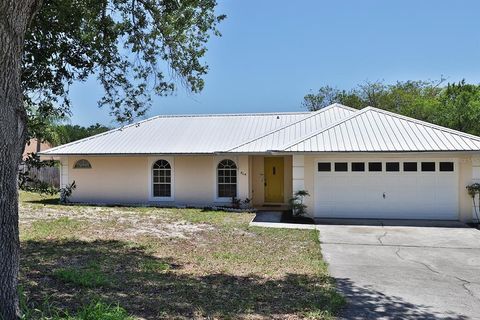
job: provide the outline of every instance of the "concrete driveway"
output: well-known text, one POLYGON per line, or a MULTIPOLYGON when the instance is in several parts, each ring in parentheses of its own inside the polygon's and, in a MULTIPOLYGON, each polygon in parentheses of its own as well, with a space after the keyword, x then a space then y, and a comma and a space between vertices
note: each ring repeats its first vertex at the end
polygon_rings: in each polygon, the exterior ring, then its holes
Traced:
POLYGON ((480 319, 480 230, 465 228, 398 227, 318 225, 323 255, 329 266, 330 273, 337 281, 338 288, 347 298, 348 304, 340 318, 345 319, 480 319))

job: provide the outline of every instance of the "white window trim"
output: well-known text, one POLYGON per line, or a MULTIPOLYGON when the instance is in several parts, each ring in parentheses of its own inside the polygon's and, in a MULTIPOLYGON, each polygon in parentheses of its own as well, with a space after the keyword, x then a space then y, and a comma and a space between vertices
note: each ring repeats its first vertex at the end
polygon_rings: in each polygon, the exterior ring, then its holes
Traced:
POLYGON ((218 166, 221 161, 225 160, 229 160, 233 161, 236 165, 237 176, 236 189, 237 198, 238 198, 239 192, 239 161, 238 157, 228 156, 215 156, 213 162, 214 184, 213 188, 214 192, 214 202, 229 203, 233 202, 231 197, 218 197, 218 166))
POLYGON ((159 156, 155 157, 149 157, 147 166, 148 174, 148 197, 149 201, 161 201, 170 202, 175 200, 175 170, 174 157, 170 156, 159 156), (168 161, 171 167, 171 197, 153 197, 153 167, 154 163, 159 160, 164 160, 168 161))
POLYGON ((90 160, 89 160, 85 158, 81 158, 77 160, 76 160, 73 165, 72 169, 77 170, 85 170, 92 169, 93 167, 90 160), (89 165, 91 167, 77 167, 77 163, 81 161, 86 161, 89 165))

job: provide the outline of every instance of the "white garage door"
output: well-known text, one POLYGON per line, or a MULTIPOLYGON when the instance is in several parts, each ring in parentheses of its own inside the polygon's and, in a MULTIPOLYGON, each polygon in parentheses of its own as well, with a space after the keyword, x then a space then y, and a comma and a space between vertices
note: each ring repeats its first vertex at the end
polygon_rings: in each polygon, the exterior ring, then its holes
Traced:
POLYGON ((458 220, 458 166, 455 160, 406 160, 386 159, 370 160, 359 160, 346 161, 342 160, 317 160, 315 168, 315 189, 314 200, 316 217, 343 218, 371 218, 394 219, 425 219, 458 220))

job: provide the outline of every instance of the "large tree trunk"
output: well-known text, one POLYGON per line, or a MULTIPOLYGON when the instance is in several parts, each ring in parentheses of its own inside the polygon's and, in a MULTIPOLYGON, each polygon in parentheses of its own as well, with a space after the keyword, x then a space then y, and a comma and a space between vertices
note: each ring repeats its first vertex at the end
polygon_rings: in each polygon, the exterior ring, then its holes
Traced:
POLYGON ((17 292, 19 264, 18 198, 17 183, 17 177, 18 167, 25 144, 26 126, 26 113, 23 104, 23 94, 21 84, 21 70, 24 38, 29 23, 40 4, 39 0, 0 0, 0 319, 17 319, 20 315, 17 292))

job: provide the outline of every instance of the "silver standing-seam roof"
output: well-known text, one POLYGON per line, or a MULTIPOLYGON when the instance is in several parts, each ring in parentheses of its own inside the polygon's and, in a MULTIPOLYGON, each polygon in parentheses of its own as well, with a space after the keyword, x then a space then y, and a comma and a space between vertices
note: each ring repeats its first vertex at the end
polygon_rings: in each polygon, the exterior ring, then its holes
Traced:
POLYGON ((226 151, 242 143, 253 139, 261 135, 309 116, 312 112, 297 112, 295 113, 274 113, 207 115, 192 115, 158 116, 133 124, 47 150, 41 153, 45 155, 65 155, 152 154, 207 154, 219 151, 226 151))
POLYGON ((359 110, 338 104, 334 104, 322 109, 321 109, 302 119, 255 138, 227 151, 230 152, 264 152, 267 150, 283 150, 284 146, 321 129, 325 128, 334 123, 349 116, 358 111, 359 110))
POLYGON ((313 112, 241 114, 202 115, 159 116, 44 151, 40 154, 48 156, 78 155, 173 154, 256 153, 266 153, 274 151, 289 153, 302 152, 393 152, 480 151, 480 137, 475 136, 371 107, 365 108, 359 111, 339 104, 334 104, 323 109, 313 112))
POLYGON ((480 151, 480 137, 475 136, 390 112, 372 107, 367 107, 317 132, 302 138, 298 141, 284 146, 283 150, 289 152, 412 152, 435 151, 480 151))

